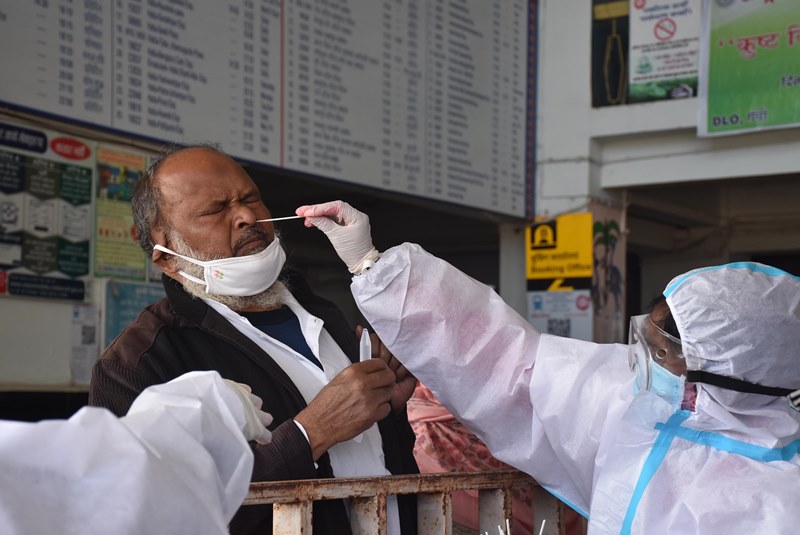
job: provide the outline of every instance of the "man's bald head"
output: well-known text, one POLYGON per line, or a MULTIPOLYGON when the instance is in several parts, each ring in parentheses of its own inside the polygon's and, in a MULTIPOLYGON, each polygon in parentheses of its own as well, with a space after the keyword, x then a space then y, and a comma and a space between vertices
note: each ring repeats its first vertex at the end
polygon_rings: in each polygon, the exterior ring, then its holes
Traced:
POLYGON ((136 234, 135 238, 145 252, 150 256, 153 252, 152 229, 159 227, 168 227, 169 223, 162 211, 162 200, 158 180, 158 174, 162 166, 175 155, 195 150, 203 150, 225 155, 218 145, 209 143, 182 146, 174 145, 165 147, 154 161, 148 167, 137 184, 131 199, 131 203, 136 234))

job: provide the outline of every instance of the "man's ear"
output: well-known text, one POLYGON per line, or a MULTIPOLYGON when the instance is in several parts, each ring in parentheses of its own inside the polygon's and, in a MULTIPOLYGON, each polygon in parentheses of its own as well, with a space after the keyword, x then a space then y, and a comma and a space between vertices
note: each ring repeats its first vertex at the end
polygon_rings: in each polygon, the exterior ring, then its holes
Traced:
MULTIPOLYGON (((152 257, 153 263, 167 275, 173 278, 177 277, 178 268, 177 268, 174 256, 159 250, 153 248, 152 257)), ((154 229, 151 233, 151 239, 153 244, 166 244, 166 237, 164 232, 159 229, 154 229)))

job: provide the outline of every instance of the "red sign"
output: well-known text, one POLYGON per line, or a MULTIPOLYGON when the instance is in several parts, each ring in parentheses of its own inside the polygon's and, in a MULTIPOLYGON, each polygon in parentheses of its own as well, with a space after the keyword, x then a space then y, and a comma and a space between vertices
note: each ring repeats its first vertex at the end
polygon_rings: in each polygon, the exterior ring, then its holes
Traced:
POLYGON ((588 309, 591 304, 591 298, 587 295, 582 294, 577 296, 576 301, 576 306, 579 310, 584 311, 588 309))
POLYGON ((634 8, 637 9, 642 9, 644 8, 646 4, 646 0, 635 0, 634 3, 634 8))
POLYGON ((68 137, 59 137, 51 140, 50 145, 51 148, 54 152, 63 157, 72 160, 85 160, 91 156, 91 149, 84 143, 76 139, 68 137))
POLYGON ((673 38, 677 31, 677 24, 672 18, 667 17, 659 20, 654 27, 654 34, 657 39, 663 42, 673 38))

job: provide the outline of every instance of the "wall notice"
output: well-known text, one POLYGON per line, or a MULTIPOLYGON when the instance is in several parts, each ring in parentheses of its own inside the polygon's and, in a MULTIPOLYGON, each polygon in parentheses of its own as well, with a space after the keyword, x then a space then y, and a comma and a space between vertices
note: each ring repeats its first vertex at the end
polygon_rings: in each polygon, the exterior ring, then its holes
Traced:
POLYGON ((800 4, 795 0, 730 0, 704 3, 704 44, 700 84, 701 97, 698 130, 699 136, 710 136, 743 133, 759 130, 800 126, 800 26, 800 4))
POLYGON ((163 285, 110 280, 105 281, 104 318, 102 334, 102 347, 104 348, 118 336, 130 323, 134 321, 143 308, 165 297, 163 285))
POLYGON ((73 385, 89 385, 91 377, 91 369, 99 354, 99 311, 94 305, 77 305, 73 307, 72 322, 72 339, 70 361, 70 372, 73 385))
POLYGON ((236 158, 388 190, 519 216, 526 216, 526 165, 533 159, 528 94, 536 79, 527 67, 536 50, 528 35, 535 27, 536 4, 526 0, 373 1, 369 0, 307 1, 249 0, 201 1, 85 0, 4 1, 0 10, 0 63, 8 74, 0 85, 0 104, 164 142, 217 141, 236 158))
POLYGON ((99 146, 97 154, 98 185, 97 192, 97 242, 95 258, 95 275, 138 280, 145 280, 147 257, 133 237, 133 219, 130 201, 133 190, 146 166, 147 156, 124 149, 108 146, 99 146))
POLYGON ((592 213, 586 212, 559 216, 554 220, 537 223, 526 229, 526 263, 528 294, 528 321, 541 332, 591 341, 593 334, 592 280, 593 270, 593 244, 592 213))
POLYGON ((86 283, 89 277, 92 200, 95 155, 92 142, 53 131, 0 122, 0 295, 82 300, 86 297, 86 283))
POLYGON ((701 7, 701 0, 630 0, 629 91, 629 102, 635 102, 692 97, 697 95, 701 7))

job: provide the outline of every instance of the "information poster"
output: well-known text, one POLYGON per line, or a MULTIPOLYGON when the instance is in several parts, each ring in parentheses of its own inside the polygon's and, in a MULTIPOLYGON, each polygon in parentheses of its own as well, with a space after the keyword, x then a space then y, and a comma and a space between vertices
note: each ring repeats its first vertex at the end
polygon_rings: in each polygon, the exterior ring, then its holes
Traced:
POLYGON ((65 0, 6 1, 0 9, 0 63, 12 74, 0 83, 0 103, 29 112, 42 113, 161 142, 214 141, 240 159, 349 182, 521 217, 527 214, 526 164, 532 157, 533 140, 528 138, 528 93, 535 80, 527 65, 536 54, 528 40, 535 14, 529 12, 530 0, 347 0, 325 1, 234 0, 219 1, 65 0))
POLYGON ((592 341, 593 333, 593 316, 591 295, 588 289, 564 291, 528 291, 528 320, 539 332, 588 341, 592 341))
POLYGON ((528 293, 528 320, 540 332, 591 341, 593 334, 592 278, 593 274, 593 242, 592 213, 586 212, 559 216, 554 220, 536 223, 526 229, 526 265, 528 293))
POLYGON ((92 232, 92 196, 95 158, 93 146, 89 141, 48 130, 0 122, 0 295, 82 300, 86 298, 86 285, 90 272, 90 240, 92 232))
POLYGON ((165 297, 164 287, 160 284, 151 284, 110 280, 105 282, 105 296, 103 336, 103 348, 107 347, 129 324, 135 320, 143 308, 165 297))
POLYGON ((637 102, 692 97, 697 96, 701 9, 701 0, 630 0, 629 89, 629 102, 637 102))
POLYGON ((701 76, 701 99, 698 126, 699 136, 710 136, 734 134, 800 125, 800 2, 793 0, 748 1, 744 0, 706 1, 704 16, 704 47, 701 76))
POLYGON ((130 201, 133 191, 147 164, 147 156, 124 149, 100 144, 97 153, 97 229, 95 263, 95 275, 99 277, 113 277, 144 281, 146 276, 147 260, 144 252, 135 240, 133 231, 134 227, 130 201))
POLYGON ((77 305, 73 307, 72 322, 72 335, 70 361, 70 371, 73 384, 86 385, 90 383, 92 366, 99 355, 99 313, 97 307, 90 305, 77 305))

